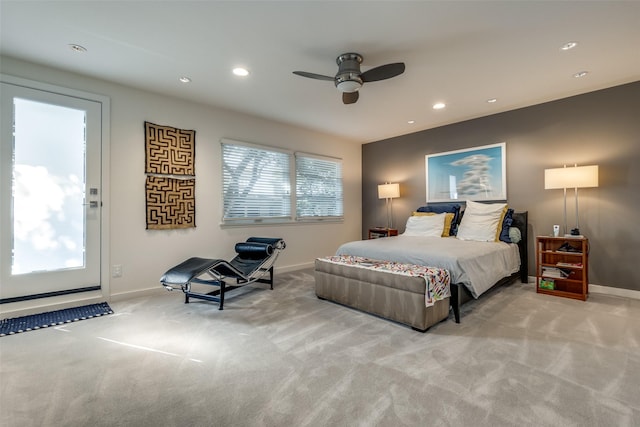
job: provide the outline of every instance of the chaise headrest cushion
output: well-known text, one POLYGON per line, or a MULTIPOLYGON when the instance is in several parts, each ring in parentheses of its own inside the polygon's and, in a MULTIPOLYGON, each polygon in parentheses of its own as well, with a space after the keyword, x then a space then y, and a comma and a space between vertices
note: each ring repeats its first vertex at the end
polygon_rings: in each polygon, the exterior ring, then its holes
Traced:
POLYGON ((253 242, 243 242, 235 244, 235 250, 238 255, 242 258, 249 259, 263 259, 268 257, 272 255, 274 251, 272 244, 253 242))

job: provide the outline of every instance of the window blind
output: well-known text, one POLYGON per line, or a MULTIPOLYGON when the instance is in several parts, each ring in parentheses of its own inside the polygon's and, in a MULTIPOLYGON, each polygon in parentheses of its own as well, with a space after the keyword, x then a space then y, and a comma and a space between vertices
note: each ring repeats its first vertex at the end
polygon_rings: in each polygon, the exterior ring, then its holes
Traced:
POLYGON ((342 161, 338 159, 303 153, 299 153, 225 139, 222 143, 223 187, 223 222, 230 224, 255 223, 259 222, 272 223, 292 221, 303 221, 342 220, 343 213, 342 161))
POLYGON ((295 154, 296 175, 296 215, 299 220, 326 218, 343 218, 343 210, 342 164, 339 160, 299 153, 295 154))
POLYGON ((222 143, 223 165, 223 221, 230 221, 240 219, 291 219, 291 203, 290 164, 291 155, 286 152, 246 145, 222 143))

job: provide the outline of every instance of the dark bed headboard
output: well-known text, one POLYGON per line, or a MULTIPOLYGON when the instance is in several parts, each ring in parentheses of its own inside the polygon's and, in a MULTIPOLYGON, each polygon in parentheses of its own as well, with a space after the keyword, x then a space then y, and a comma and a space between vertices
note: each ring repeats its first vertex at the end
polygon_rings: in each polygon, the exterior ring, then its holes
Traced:
POLYGON ((518 244, 519 248, 521 264, 520 271, 520 278, 522 283, 527 283, 528 279, 528 232, 527 234, 528 226, 528 210, 523 212, 514 212, 512 226, 519 228, 521 235, 521 240, 518 244))

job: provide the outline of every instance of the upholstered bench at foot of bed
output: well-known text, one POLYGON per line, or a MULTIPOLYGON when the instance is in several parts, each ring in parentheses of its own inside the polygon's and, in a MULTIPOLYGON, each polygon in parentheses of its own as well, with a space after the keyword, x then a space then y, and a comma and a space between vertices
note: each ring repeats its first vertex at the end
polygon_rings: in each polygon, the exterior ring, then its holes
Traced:
POLYGON ((331 301, 391 320, 407 325, 423 333, 430 327, 448 317, 449 313, 449 297, 436 301, 433 306, 425 307, 425 279, 421 277, 412 277, 384 271, 379 271, 328 262, 318 258, 315 262, 315 288, 318 298, 331 301))

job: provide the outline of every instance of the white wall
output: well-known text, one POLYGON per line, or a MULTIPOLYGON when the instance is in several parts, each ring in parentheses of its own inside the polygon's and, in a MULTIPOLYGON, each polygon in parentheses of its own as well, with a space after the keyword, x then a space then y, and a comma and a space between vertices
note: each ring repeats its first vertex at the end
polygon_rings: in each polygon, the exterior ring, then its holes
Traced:
POLYGON ((311 266, 315 257, 333 254, 340 243, 361 238, 361 147, 359 143, 239 113, 168 97, 8 58, 1 57, 0 73, 108 96, 111 101, 110 145, 109 198, 110 204, 103 209, 109 209, 109 265, 122 264, 122 278, 110 278, 109 286, 111 297, 118 298, 140 295, 150 290, 160 289, 159 278, 165 270, 191 256, 230 259, 234 254, 234 244, 251 236, 283 237, 288 245, 278 261, 276 271, 282 272, 311 266), (221 137, 342 158, 344 183, 344 224, 300 224, 280 226, 259 226, 223 229, 220 225, 221 211, 221 137), (196 228, 183 230, 145 230, 144 121, 196 131, 196 228))

